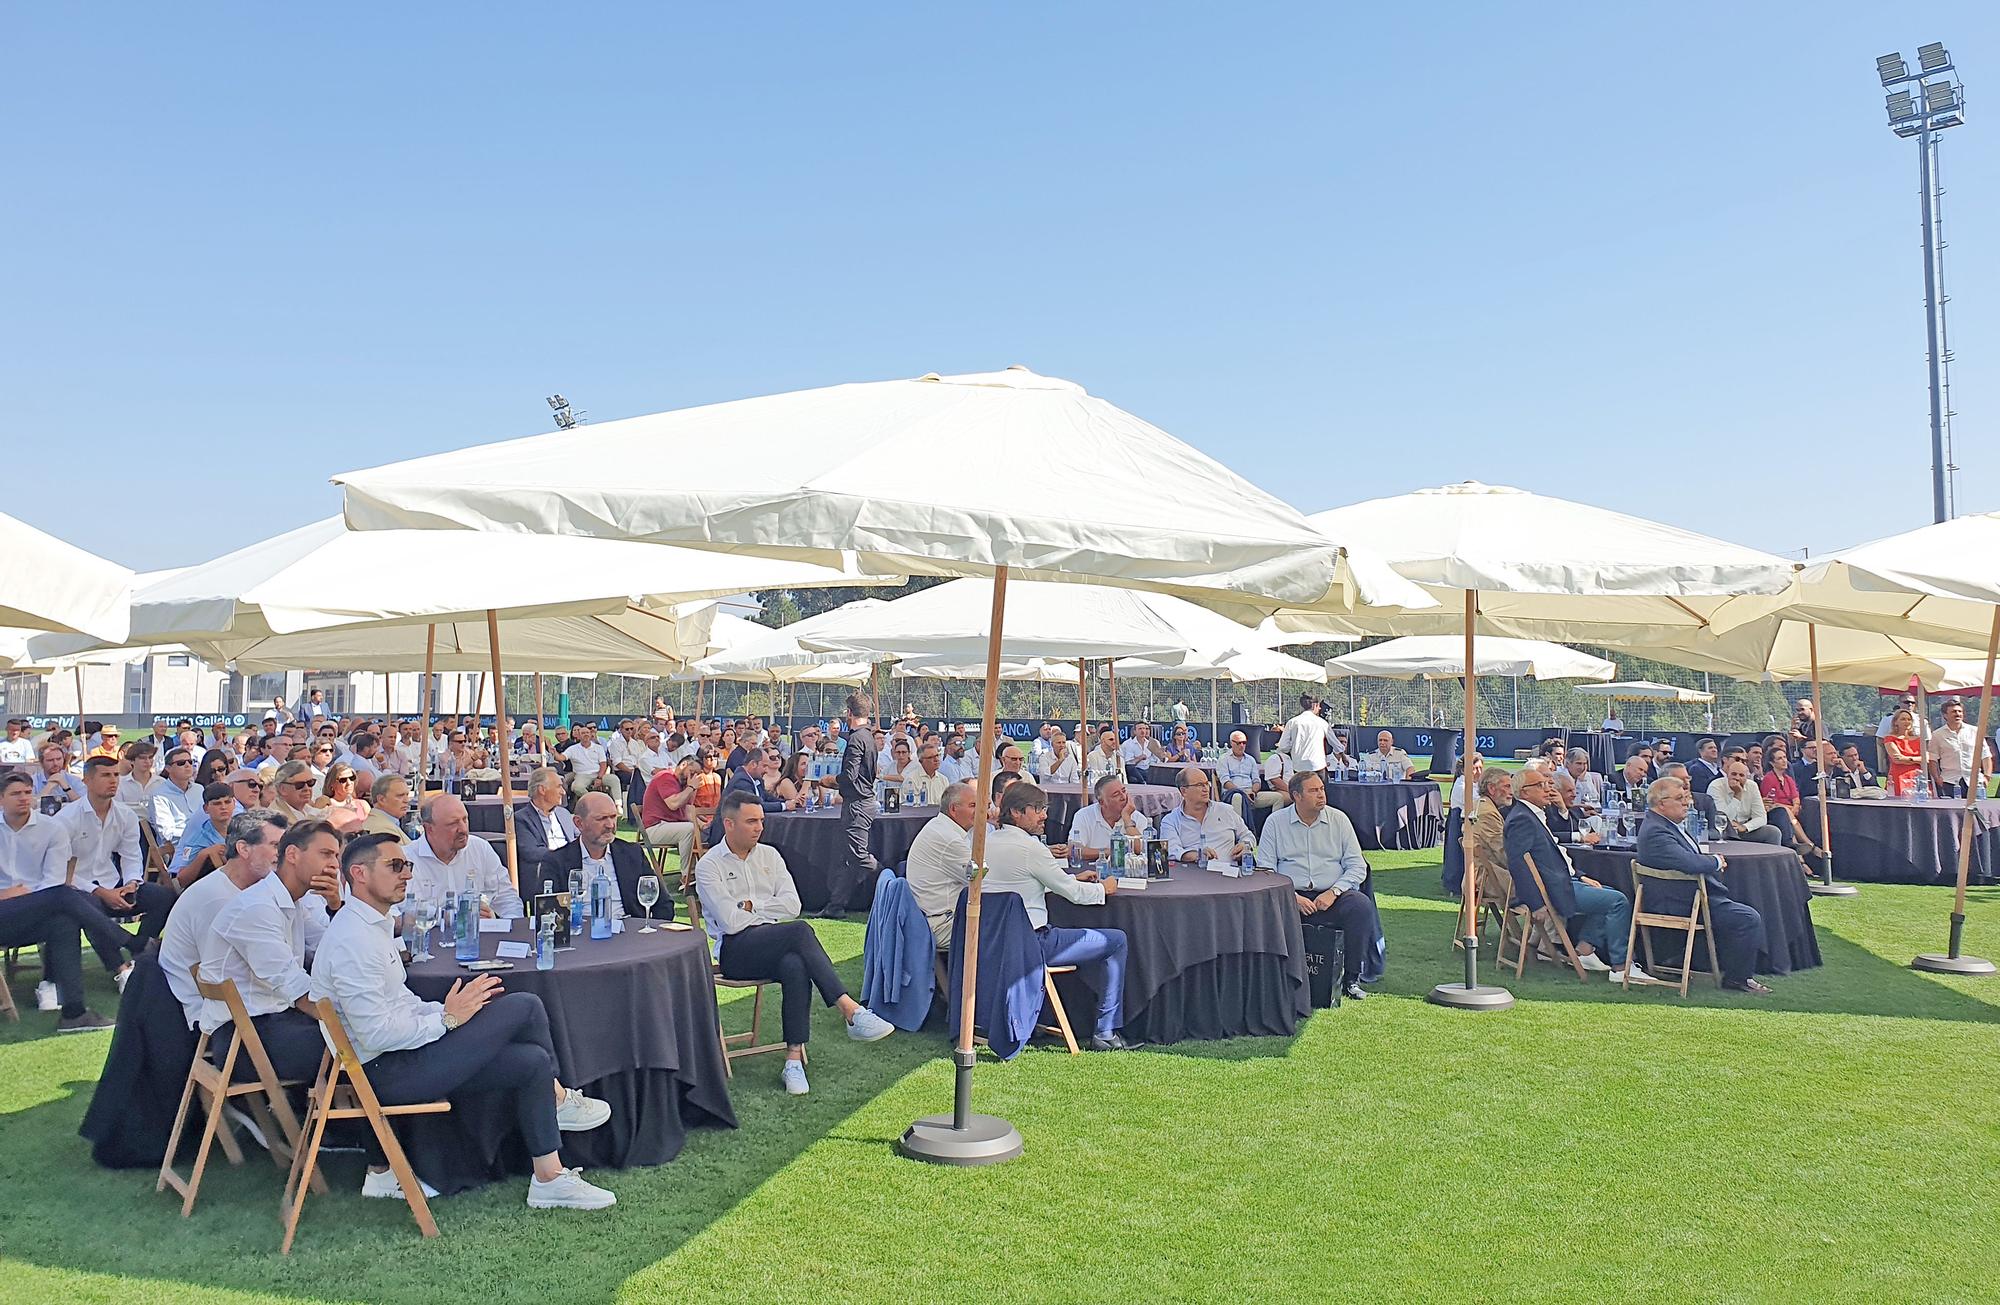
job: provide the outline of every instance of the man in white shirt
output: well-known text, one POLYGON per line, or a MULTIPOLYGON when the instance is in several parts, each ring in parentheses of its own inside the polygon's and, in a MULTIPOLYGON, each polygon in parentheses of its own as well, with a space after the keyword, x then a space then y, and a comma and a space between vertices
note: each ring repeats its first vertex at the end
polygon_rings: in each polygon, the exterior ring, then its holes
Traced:
POLYGON ((151 823, 154 832, 170 856, 171 846, 179 838, 187 820, 180 793, 154 771, 158 754, 151 741, 141 741, 128 746, 125 763, 130 769, 119 781, 116 799, 141 820, 151 823))
POLYGON ((1199 865, 1209 861, 1239 862, 1255 852, 1255 841, 1241 816, 1229 805, 1212 801, 1212 785, 1205 770, 1191 765, 1181 771, 1177 782, 1181 806, 1161 818, 1160 835, 1166 840, 1171 861, 1199 865))
POLYGON ((597 786, 611 794, 615 803, 623 808, 622 792, 616 775, 607 769, 607 752, 605 747, 597 742, 595 724, 583 721, 577 728, 572 743, 561 753, 571 766, 570 790, 573 796, 579 796, 597 786))
MULTIPOLYGON (((340 906, 339 861, 342 837, 323 821, 289 827, 279 840, 274 870, 224 900, 199 940, 199 972, 204 983, 232 982, 280 1080, 308 1080, 316 1071, 324 1047, 308 993, 307 952, 322 939, 330 909, 340 906)), ((200 1028, 211 1035, 208 1054, 219 1067, 237 1036, 226 1002, 206 1000, 200 1013, 200 1028)), ((257 1071, 246 1054, 238 1057, 237 1080, 249 1081, 257 1071)))
POLYGON ((1068 843, 1080 848, 1082 859, 1087 863, 1096 862, 1108 853, 1114 828, 1123 833, 1128 840, 1142 840, 1151 835, 1151 824, 1147 817, 1135 808, 1125 781, 1113 773, 1097 781, 1094 802, 1079 809, 1072 818, 1068 843))
POLYGON ((512 919, 524 916, 523 902, 499 856, 485 839, 470 837, 468 812, 462 800, 451 794, 434 794, 423 801, 419 809, 424 836, 408 848, 414 867, 409 888, 413 896, 428 891, 440 901, 463 890, 470 874, 473 887, 487 899, 481 915, 491 918, 512 919))
POLYGON ((84 800, 69 804, 55 821, 70 841, 70 854, 76 861, 73 886, 85 890, 112 919, 139 918, 137 942, 142 947, 158 935, 174 902, 174 891, 163 884, 145 882, 137 817, 115 798, 119 780, 118 763, 106 756, 88 758, 83 767, 84 800))
POLYGON ((1114 730, 1108 725, 1099 728, 1097 746, 1086 756, 1084 770, 1085 782, 1094 789, 1106 775, 1115 775, 1123 779, 1126 774, 1125 762, 1114 730))
POLYGON ((1345 813, 1327 806, 1323 776, 1303 770, 1294 776, 1291 787, 1292 806, 1274 813, 1265 824, 1256 857, 1258 868, 1285 874, 1294 881, 1296 902, 1303 918, 1316 922, 1323 920, 1344 932, 1343 993, 1358 1000, 1368 995, 1361 985, 1363 964, 1381 927, 1374 902, 1363 888, 1369 870, 1351 823, 1345 813))
POLYGON ((637 723, 629 719, 621 721, 604 741, 605 763, 616 780, 621 794, 631 792, 634 787, 636 768, 634 754, 637 749, 636 733, 637 723))
POLYGON ((1049 733, 1048 746, 1031 759, 1035 773, 1043 782, 1079 783, 1082 777, 1081 760, 1076 749, 1072 747, 1060 727, 1044 726, 1049 733))
POLYGON ((1056 729, 1052 723, 1045 723, 1039 727, 1037 736, 1031 746, 1029 759, 1031 764, 1038 762, 1042 755, 1051 750, 1056 729))
POLYGON ((1128 781, 1135 783, 1150 783, 1149 768, 1156 761, 1164 759, 1165 751, 1151 736, 1150 724, 1141 721, 1133 723, 1131 736, 1118 748, 1128 781))
POLYGON ((394 748, 393 767, 403 774, 412 777, 416 776, 425 759, 425 747, 421 732, 421 723, 416 721, 404 721, 398 728, 399 736, 394 748))
POLYGON ((1412 764, 1407 753, 1396 746, 1393 733, 1386 729, 1378 732, 1375 750, 1363 755, 1360 761, 1364 772, 1381 773, 1387 781, 1395 782, 1407 779, 1412 769, 1412 764))
POLYGON ((1946 701, 1942 710, 1943 724, 1932 732, 1925 746, 1926 756, 1934 793, 1940 797, 1964 797, 1976 779, 1983 795, 1984 783, 1991 771, 1990 759, 1978 736, 1977 727, 1967 722, 1963 702, 1955 698, 1946 701))
POLYGON ((916 761, 905 769, 902 780, 904 805, 931 806, 939 804, 946 789, 952 783, 942 771, 939 744, 934 740, 928 740, 920 745, 916 761))
POLYGON ((1239 815, 1247 820, 1254 797, 1262 786, 1260 770, 1257 760, 1247 754, 1247 736, 1238 729, 1228 736, 1228 752, 1218 761, 1216 772, 1222 800, 1228 803, 1239 815))
POLYGON ((181 1003, 189 1029, 198 1028, 205 1004, 191 973, 201 960, 203 943, 218 913, 233 897, 264 879, 276 865, 280 841, 287 829, 282 820, 264 808, 239 812, 226 823, 223 837, 229 853, 222 865, 182 892, 162 934, 157 958, 170 988, 181 1003))
POLYGON ((940 799, 941 813, 928 822, 915 838, 908 853, 906 876, 912 896, 929 923, 940 950, 949 946, 958 897, 970 881, 970 834, 981 807, 972 783, 954 782, 945 788, 940 799))
POLYGON ((1766 809, 1759 788, 1750 781, 1747 763, 1741 756, 1732 756, 1725 764, 1724 777, 1711 783, 1709 791, 1719 818, 1725 822, 1725 838, 1776 844, 1783 842, 1781 832, 1768 822, 1766 809))
MULTIPOLYGON (((609 1121, 610 1107, 560 1083, 545 1007, 535 993, 500 993, 501 982, 492 974, 455 982, 442 1002, 425 1002, 406 986, 391 913, 407 893, 411 864, 392 837, 363 834, 350 842, 340 858, 348 898, 321 940, 311 968, 311 998, 331 1001, 378 1098, 385 1104, 406 1104, 470 1093, 507 1092, 534 1168, 526 1203, 532 1208, 600 1209, 616 1204, 613 1194, 584 1181, 578 1169, 564 1168, 559 1155, 560 1131, 588 1131, 609 1121)), ((405 1194, 371 1138, 363 1196, 402 1200, 405 1194)))
POLYGON ((0 947, 43 947, 44 980, 36 986, 40 1008, 59 1011, 57 1032, 79 1032, 111 1028, 113 1023, 85 1006, 80 938, 87 933, 101 960, 123 988, 130 966, 124 954, 129 938, 84 895, 65 885, 69 846, 50 818, 34 812, 32 783, 26 774, 16 771, 0 778, 0 947))
POLYGON ((720 973, 731 979, 774 981, 781 985, 783 1035, 788 1053, 781 1074, 786 1093, 801 1096, 810 1090, 804 1073, 804 1049, 810 1034, 810 1001, 815 989, 825 1005, 838 1009, 853 1040, 871 1042, 889 1036, 894 1026, 849 996, 811 926, 799 919, 801 901, 781 854, 760 842, 765 813, 761 803, 748 791, 727 792, 718 809, 724 838, 696 864, 695 883, 704 926, 715 949, 720 973))
POLYGON ((298 719, 309 722, 331 716, 331 709, 324 701, 323 690, 315 688, 311 690, 306 701, 301 706, 298 719))
POLYGON ((1275 751, 1289 759, 1295 772, 1324 772, 1327 766, 1328 725, 1320 713, 1318 700, 1308 691, 1300 696, 1301 711, 1285 724, 1275 751))
POLYGON ((355 772, 355 793, 365 794, 384 771, 385 758, 381 755, 379 735, 364 729, 350 736, 345 759, 355 772))
POLYGON ((1072 903, 1101 906, 1116 889, 1114 877, 1100 881, 1097 872, 1086 870, 1072 877, 1041 840, 1047 817, 1048 794, 1032 784, 1016 783, 1001 795, 999 828, 987 839, 983 894, 1011 892, 1019 896, 1039 942, 1044 965, 1075 965, 1086 984, 1100 995, 1089 1049, 1096 1051, 1126 1050, 1134 1046, 1120 1035, 1127 939, 1123 930, 1062 928, 1048 924, 1046 897, 1052 891, 1072 903))
POLYGON ((24 766, 33 764, 36 756, 32 739, 27 736, 27 722, 24 718, 16 717, 7 720, 4 741, 0 741, 0 762, 24 766))

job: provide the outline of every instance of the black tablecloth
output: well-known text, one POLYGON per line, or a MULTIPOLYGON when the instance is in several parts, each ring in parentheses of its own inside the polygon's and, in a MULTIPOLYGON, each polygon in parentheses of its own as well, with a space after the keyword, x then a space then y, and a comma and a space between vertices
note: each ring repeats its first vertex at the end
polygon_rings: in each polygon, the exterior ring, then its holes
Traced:
MULTIPOLYGON (((504 803, 496 796, 488 796, 466 803, 469 830, 474 833, 504 833, 503 813, 504 803)), ((525 799, 525 793, 517 790, 515 797, 516 805, 525 799)))
MULTIPOLYGON (((1811 896, 1798 855, 1786 848, 1753 842, 1721 841, 1706 845, 1728 861, 1723 877, 1732 898, 1756 909, 1764 920, 1767 947, 1755 966, 1760 973, 1780 974, 1821 965, 1822 959, 1809 909, 1811 896)), ((1592 848, 1571 844, 1565 846, 1578 872, 1626 894, 1632 896, 1634 851, 1592 848)), ((1656 931, 1654 941, 1656 956, 1669 944, 1677 958, 1686 936, 1670 931, 1656 931)), ((1696 940, 1697 968, 1706 968, 1706 947, 1696 940)))
MULTIPOLYGON (((846 853, 846 839, 838 806, 829 810, 767 813, 761 841, 776 848, 782 854, 800 897, 803 910, 810 912, 824 907, 828 898, 828 873, 846 853)), ((870 828, 870 847, 881 867, 901 866, 919 831, 941 811, 936 807, 906 807, 896 812, 878 811, 870 828)), ((852 910, 866 912, 872 904, 875 878, 871 874, 854 889, 849 905, 852 910)))
POLYGON ((1391 783, 1364 783, 1356 781, 1334 781, 1326 785, 1329 804, 1348 816, 1364 849, 1415 849, 1439 846, 1443 836, 1443 806, 1440 787, 1429 781, 1411 781, 1391 783))
MULTIPOLYGON (((1051 926, 1123 929, 1129 939, 1124 998, 1125 1034, 1154 1043, 1248 1035, 1290 1035, 1311 1008, 1301 924, 1291 880, 1265 871, 1238 879, 1189 866, 1176 866, 1168 880, 1151 880, 1143 891, 1113 893, 1102 906, 1078 906, 1051 894, 1046 902, 1051 926)), ((1077 976, 1059 976, 1058 986, 1073 1023, 1087 1033, 1095 1002, 1077 976)))
MULTIPOLYGON (((668 1162, 680 1153, 689 1125, 735 1126, 722 1053, 707 939, 699 930, 640 934, 637 921, 621 935, 601 941, 584 940, 557 955, 555 969, 539 972, 531 958, 514 960, 515 969, 499 973, 507 992, 534 992, 545 1002, 562 1080, 612 1105, 611 1122, 588 1133, 564 1133, 561 1151, 565 1164, 617 1168, 668 1162)), ((446 1115, 413 1118, 407 1136, 413 1168, 445 1194, 529 1171, 529 1159, 504 1097, 469 1093, 446 1115)), ((436 959, 411 967, 408 983, 421 997, 438 1001, 465 972, 450 958, 448 942, 436 959)), ((517 920, 513 935, 482 934, 482 955, 491 958, 499 940, 528 941, 524 924, 517 920)))
MULTIPOLYGON (((1832 799, 1827 810, 1836 874, 1841 879, 1894 883, 1955 884, 1964 808, 1963 799, 1832 799)), ((1968 882, 1978 885, 2000 881, 2000 799, 1980 798, 1975 804, 1975 834, 1968 882)), ((1808 836, 1817 841, 1821 830, 1816 795, 1802 798, 1801 811, 1808 836)))
MULTIPOLYGON (((1049 796, 1048 827, 1065 836, 1077 811, 1095 799, 1085 796, 1082 786, 1074 784, 1050 783, 1041 786, 1049 796)), ((1136 808, 1157 825, 1159 818, 1179 805, 1178 789, 1170 785, 1128 784, 1127 788, 1136 808)))

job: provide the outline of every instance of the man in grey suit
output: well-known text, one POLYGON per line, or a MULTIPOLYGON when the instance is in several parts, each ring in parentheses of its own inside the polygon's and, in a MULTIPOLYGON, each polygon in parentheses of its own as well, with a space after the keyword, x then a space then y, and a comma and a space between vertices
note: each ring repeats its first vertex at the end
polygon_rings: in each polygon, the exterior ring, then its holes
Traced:
MULTIPOLYGON (((556 851, 578 840, 578 831, 570 812, 563 805, 565 795, 563 782, 556 769, 544 767, 533 770, 528 779, 528 798, 515 808, 516 844, 523 891, 530 898, 547 875, 543 868, 556 851)), ((566 877, 556 884, 557 891, 564 891, 566 877)))
MULTIPOLYGON (((1726 858, 1703 852, 1680 825, 1691 805, 1687 783, 1677 776, 1664 776, 1648 790, 1650 809, 1640 825, 1636 847, 1638 863, 1655 869, 1670 870, 1701 878, 1707 885, 1711 918, 1723 988, 1763 996, 1772 991, 1754 977, 1755 964, 1766 943, 1765 929, 1757 909, 1732 899, 1724 878, 1726 858)), ((1666 913, 1686 913, 1692 909, 1695 889, 1689 883, 1653 881, 1646 886, 1645 903, 1650 910, 1666 913)))

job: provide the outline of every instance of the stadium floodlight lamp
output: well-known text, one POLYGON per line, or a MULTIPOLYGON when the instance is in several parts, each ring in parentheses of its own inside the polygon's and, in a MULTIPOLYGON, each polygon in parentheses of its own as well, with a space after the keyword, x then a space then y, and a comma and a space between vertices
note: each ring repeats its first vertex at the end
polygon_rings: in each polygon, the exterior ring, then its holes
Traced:
POLYGON ((1900 53, 1891 53, 1879 57, 1877 61, 1878 72, 1881 82, 1885 86, 1890 85, 1907 77, 1908 71, 1907 65, 1900 53))
POLYGON ((1948 53, 1941 43, 1934 42, 1918 47, 1918 56, 1920 71, 1927 74, 1950 67, 1950 59, 1948 53))

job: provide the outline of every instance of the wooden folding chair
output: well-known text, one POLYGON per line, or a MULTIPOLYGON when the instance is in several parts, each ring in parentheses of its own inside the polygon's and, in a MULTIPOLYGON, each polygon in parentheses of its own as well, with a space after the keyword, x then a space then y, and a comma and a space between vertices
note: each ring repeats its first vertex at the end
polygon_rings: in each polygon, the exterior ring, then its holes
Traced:
POLYGON ((12 1022, 19 1022, 20 1016, 11 992, 12 950, 8 954, 5 972, 0 974, 0 1011, 12 1022))
MULTIPOLYGON (((1719 986, 1721 977, 1705 880, 1698 876, 1645 866, 1635 861, 1633 865, 1634 887, 1632 921, 1628 935, 1628 957, 1632 956, 1635 945, 1643 948, 1647 973, 1655 975, 1676 973, 1675 967, 1657 967, 1648 927, 1678 930, 1687 934, 1683 957, 1679 970, 1678 992, 1683 999, 1688 995, 1692 972, 1691 968, 1696 933, 1703 935, 1713 981, 1719 986), (1646 911, 1643 906, 1646 883, 1648 879, 1660 882, 1691 882, 1695 885, 1693 901, 1686 916, 1646 911)), ((1629 970, 1624 986, 1629 986, 1629 970)))
POLYGON ((1532 856, 1523 854, 1535 886, 1542 900, 1542 907, 1531 911, 1525 903, 1516 901, 1509 909, 1507 918, 1503 920, 1497 960, 1503 968, 1508 962, 1506 951, 1509 935, 1509 924, 1518 924, 1517 950, 1513 961, 1516 978, 1522 977, 1536 927, 1555 938, 1560 945, 1561 953, 1574 970, 1580 981, 1588 981, 1562 918, 1551 908, 1544 883, 1532 856))
POLYGON ((1061 1037, 1071 1055, 1081 1055, 1081 1050, 1065 1008, 1055 986, 1055 975, 1074 973, 1078 967, 1072 965, 1045 966, 1044 987, 1047 1007, 1052 1008, 1057 1023, 1053 1025, 1037 1024, 1037 1031, 1061 1037))
MULTIPOLYGON (((768 1043, 760 1041, 764 988, 774 980, 735 979, 722 975, 718 960, 711 953, 711 971, 713 983, 717 988, 746 989, 754 993, 750 1029, 734 1034, 720 1032, 726 1076, 733 1077, 733 1061, 738 1058, 785 1050, 787 1045, 781 1040, 768 1043)), ((694 871, 692 863, 684 871, 681 884, 689 914, 689 923, 696 931, 704 931, 699 895, 694 886, 694 871)), ((693 859, 699 861, 702 840, 698 826, 696 836, 696 854, 693 859)), ((720 1030, 720 1008, 718 1004, 718 1026, 720 1030)))
POLYGON ((367 1119, 424 1237, 436 1237, 439 1232, 419 1182, 389 1122, 391 1117, 443 1113, 452 1109, 448 1100, 385 1106, 380 1102, 330 1000, 316 1001, 316 1012, 332 1049, 324 1055, 308 1107, 305 1142, 296 1152, 281 1205, 285 1231, 280 1252, 289 1255, 309 1183, 324 1191, 315 1169, 327 1124, 334 1119, 367 1119))
POLYGON ((264 1136, 274 1164, 282 1168, 296 1156, 301 1130, 284 1088, 289 1084, 279 1079, 232 980, 213 983, 202 980, 197 967, 192 973, 203 998, 225 1002, 236 1034, 220 1068, 209 1061, 210 1033, 200 1035, 156 1183, 156 1193, 171 1187, 183 1196, 182 1216, 191 1216, 212 1145, 219 1141, 230 1164, 241 1165, 244 1157, 223 1114, 229 1101, 240 1098, 264 1136), (187 1120, 198 1092, 207 1115, 192 1170, 184 1180, 173 1167, 187 1120), (234 1082, 234 1072, 240 1056, 247 1053, 258 1074, 254 1081, 234 1082))

